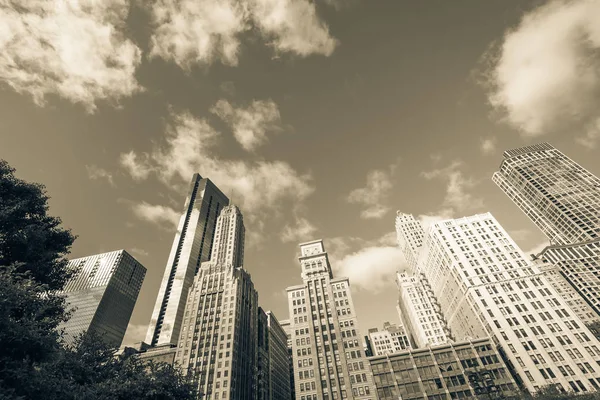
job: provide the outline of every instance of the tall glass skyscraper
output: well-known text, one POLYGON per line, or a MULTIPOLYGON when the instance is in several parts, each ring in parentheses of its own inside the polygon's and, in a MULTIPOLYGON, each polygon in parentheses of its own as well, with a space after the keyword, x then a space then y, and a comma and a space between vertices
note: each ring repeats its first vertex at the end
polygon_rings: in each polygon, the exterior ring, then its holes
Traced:
POLYGON ((153 346, 168 345, 173 346, 177 344, 186 303, 186 297, 202 262, 209 260, 212 252, 216 221, 222 208, 229 204, 228 198, 208 179, 204 179, 198 174, 194 174, 185 203, 183 215, 180 220, 152 315, 145 342, 153 346))
POLYGON ((597 313, 600 314, 600 179, 575 162, 547 142, 506 151, 498 172, 494 173, 493 180, 506 194, 538 227, 548 238, 550 245, 540 255, 542 259, 559 267, 561 273, 597 313))
POLYGON ((507 195, 545 234, 552 245, 564 245, 591 241, 600 239, 600 179, 575 162, 548 143, 539 144, 505 151, 503 160, 498 171, 493 176, 493 180, 507 195))
POLYGON ((216 224, 214 244, 210 261, 203 262, 187 295, 187 304, 183 315, 175 362, 191 375, 198 388, 200 399, 219 399, 252 400, 257 389, 258 331, 258 296, 249 274, 243 267, 244 241, 245 231, 242 214, 236 206, 230 205, 222 209, 216 224))
POLYGON ((475 338, 491 337, 515 375, 515 380, 532 393, 547 385, 554 385, 563 390, 578 392, 600 390, 600 343, 589 330, 538 268, 524 254, 490 213, 468 217, 434 223, 426 232, 418 259, 418 270, 423 272, 440 304, 442 313, 454 337, 459 341, 475 338))
POLYGON ((114 347, 119 347, 124 336, 146 273, 146 268, 124 250, 111 252, 70 260, 67 267, 75 271, 73 278, 65 285, 64 291, 67 303, 67 309, 74 309, 70 319, 59 327, 65 331, 64 339, 67 344, 72 344, 81 335, 87 332, 92 332, 101 336, 106 343, 114 347))
POLYGON ((372 376, 363 346, 357 319, 352 300, 348 278, 334 278, 322 240, 300 244, 302 274, 303 284, 287 288, 294 364, 296 400, 376 399, 376 394, 373 388, 372 376))

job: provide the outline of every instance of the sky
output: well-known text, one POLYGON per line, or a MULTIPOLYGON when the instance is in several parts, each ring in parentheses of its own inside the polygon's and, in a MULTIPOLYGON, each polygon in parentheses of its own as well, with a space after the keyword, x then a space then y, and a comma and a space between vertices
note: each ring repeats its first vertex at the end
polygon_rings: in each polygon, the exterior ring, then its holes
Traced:
POLYGON ((143 341, 186 195, 186 189, 194 171, 210 179, 240 207, 247 227, 245 264, 259 293, 259 304, 282 320, 288 318, 285 288, 301 283, 297 244, 322 237, 336 276, 349 276, 360 326, 364 332, 387 321, 397 323, 395 273, 406 265, 395 241, 394 224, 396 210, 416 215, 425 222, 490 211, 527 253, 545 246, 544 236, 490 180, 500 163, 503 150, 548 141, 595 174, 600 174, 600 1, 432 0, 421 1, 387 0, 35 0, 0 2, 0 156, 16 168, 20 178, 45 184, 50 196, 50 211, 78 236, 70 254, 73 258, 126 248, 148 271, 123 344, 143 341))

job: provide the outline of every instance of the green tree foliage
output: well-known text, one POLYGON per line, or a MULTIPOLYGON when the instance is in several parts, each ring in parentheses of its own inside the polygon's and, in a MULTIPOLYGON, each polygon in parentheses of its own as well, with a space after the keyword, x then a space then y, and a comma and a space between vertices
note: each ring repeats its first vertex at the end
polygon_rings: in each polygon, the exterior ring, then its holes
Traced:
POLYGON ((528 395, 523 395, 521 399, 532 400, 600 400, 600 393, 596 392, 588 393, 575 393, 571 391, 565 393, 558 390, 552 386, 548 386, 539 390, 534 396, 528 395))
POLYGON ((61 334, 57 329, 60 323, 68 319, 64 298, 59 293, 72 274, 67 267, 66 257, 75 238, 70 231, 61 227, 61 219, 48 215, 48 196, 43 185, 29 183, 15 177, 14 169, 0 159, 0 400, 70 400, 131 399, 154 400, 171 399, 190 400, 195 398, 194 391, 186 378, 167 364, 146 365, 134 357, 115 357, 115 350, 107 347, 100 338, 86 335, 75 348, 63 348, 61 334))

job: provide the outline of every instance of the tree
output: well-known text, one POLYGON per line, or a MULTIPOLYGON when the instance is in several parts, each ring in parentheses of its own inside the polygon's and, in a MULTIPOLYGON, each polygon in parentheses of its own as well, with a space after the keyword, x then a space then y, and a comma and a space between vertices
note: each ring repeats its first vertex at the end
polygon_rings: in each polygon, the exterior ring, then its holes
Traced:
POLYGON ((192 400, 196 398, 194 387, 179 371, 164 363, 145 363, 137 357, 131 355, 115 356, 115 350, 108 347, 99 336, 91 334, 82 337, 75 348, 67 349, 51 363, 29 376, 33 383, 28 389, 25 398, 53 400, 99 400, 103 399, 120 400, 142 399, 149 400, 165 400, 169 399, 192 400))
POLYGON ((68 320, 64 299, 60 291, 72 275, 66 257, 75 238, 70 231, 61 227, 61 219, 48 215, 48 198, 44 185, 28 183, 15 177, 15 170, 0 159, 0 400, 27 400, 31 399, 62 400, 113 400, 161 400, 165 399, 188 400, 195 399, 194 387, 180 372, 165 364, 145 364, 134 356, 115 357, 115 349, 108 348, 98 336, 84 335, 75 347, 67 348, 62 345, 62 334, 57 328, 61 322, 68 320))
POLYGON ((39 363, 49 360, 61 349, 58 325, 67 318, 64 308, 64 300, 58 293, 69 277, 66 256, 75 238, 70 231, 62 228, 60 219, 48 215, 48 197, 43 185, 27 183, 14 176, 14 170, 5 161, 0 160, 0 391, 6 394, 16 392, 16 388, 26 385, 28 376, 39 363))
POLYGON ((522 397, 523 399, 532 400, 600 400, 600 392, 584 393, 576 393, 572 391, 567 392, 563 392, 559 391, 556 387, 550 385, 540 389, 536 394, 532 396, 528 394, 524 394, 522 397))

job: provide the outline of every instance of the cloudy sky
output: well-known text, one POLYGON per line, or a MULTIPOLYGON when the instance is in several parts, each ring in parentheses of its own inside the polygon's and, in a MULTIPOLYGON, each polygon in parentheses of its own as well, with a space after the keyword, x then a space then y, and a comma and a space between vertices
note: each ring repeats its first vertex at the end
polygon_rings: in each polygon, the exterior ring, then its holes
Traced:
POLYGON ((127 343, 143 340, 192 172, 210 178, 243 210, 247 229, 246 268, 251 272, 262 306, 287 319, 285 287, 300 283, 297 243, 323 237, 337 275, 350 276, 362 330, 396 320, 394 274, 404 263, 395 245, 394 218, 397 209, 431 220, 491 211, 527 252, 543 245, 543 237, 489 179, 501 161, 503 150, 547 140, 596 174, 600 173, 600 1, 434 0, 419 1, 391 0, 0 0, 0 156, 14 166, 20 178, 45 183, 51 196, 51 211, 79 236, 73 248, 73 258, 125 247, 149 269, 126 338, 127 343))

